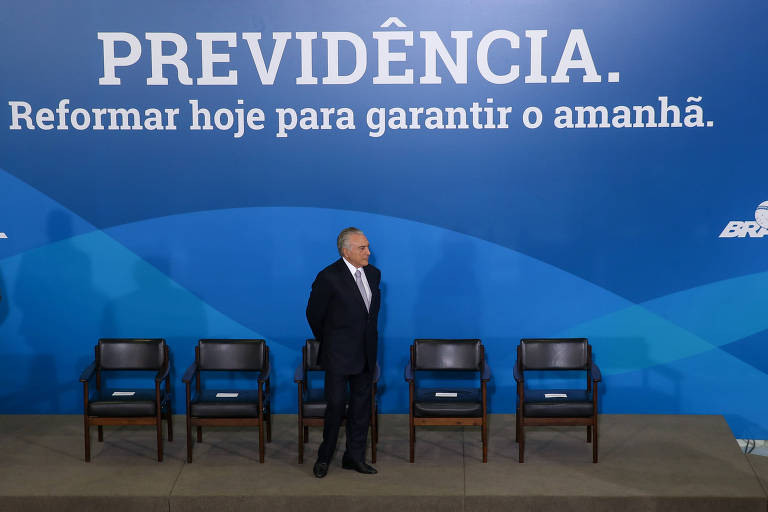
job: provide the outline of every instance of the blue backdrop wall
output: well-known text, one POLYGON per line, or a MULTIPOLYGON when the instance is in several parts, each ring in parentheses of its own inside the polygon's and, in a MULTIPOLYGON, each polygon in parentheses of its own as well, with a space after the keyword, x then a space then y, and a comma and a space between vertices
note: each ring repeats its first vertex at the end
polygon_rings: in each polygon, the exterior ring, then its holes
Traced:
POLYGON ((336 258, 335 235, 348 224, 363 228, 372 244, 373 262, 383 271, 380 359, 383 412, 406 412, 406 388, 401 373, 414 337, 480 337, 495 369, 490 404, 493 413, 514 411, 512 367, 517 340, 527 336, 589 336, 605 377, 603 413, 723 413, 737 436, 768 438, 768 412, 755 400, 768 386, 768 213, 759 207, 768 197, 764 83, 768 5, 750 0, 706 6, 689 2, 528 1, 290 2, 14 2, 0 20, 0 335, 0 413, 78 413, 81 409, 80 371, 89 363, 98 337, 165 337, 173 350, 175 387, 200 337, 265 337, 273 353, 276 411, 295 412, 293 372, 309 330, 303 313, 315 273, 336 258), (30 392, 42 392, 43 402, 27 400, 30 392))

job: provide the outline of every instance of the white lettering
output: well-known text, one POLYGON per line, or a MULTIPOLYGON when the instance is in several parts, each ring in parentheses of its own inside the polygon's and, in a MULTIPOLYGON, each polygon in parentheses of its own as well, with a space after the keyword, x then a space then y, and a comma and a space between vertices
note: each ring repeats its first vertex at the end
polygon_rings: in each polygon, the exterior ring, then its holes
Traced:
POLYGON ((552 78, 552 83, 569 83, 569 77, 567 73, 571 69, 582 69, 586 72, 583 78, 583 83, 600 83, 601 77, 597 73, 583 29, 572 29, 562 54, 561 59, 555 74, 552 78), (574 54, 577 48, 581 58, 579 59, 574 59, 574 54))
POLYGON ((422 84, 441 84, 442 78, 436 74, 436 65, 437 55, 439 55, 443 63, 453 79, 456 84, 467 84, 467 51, 468 41, 472 36, 472 31, 451 31, 451 37, 456 40, 456 59, 453 60, 447 49, 438 35, 436 31, 422 31, 419 36, 425 40, 425 74, 418 80, 422 84))
POLYGON ((542 40, 547 37, 548 33, 547 30, 526 30, 525 34, 531 41, 530 69, 529 73, 525 78, 525 83, 547 83, 547 77, 542 74, 542 40))
POLYGON ((313 76, 312 61, 312 41, 317 38, 317 32, 296 32, 295 35, 298 40, 300 40, 301 50, 301 75, 296 80, 296 84, 303 85, 313 85, 318 83, 317 78, 313 76))
POLYGON ((741 236, 740 234, 744 228, 744 222, 736 221, 731 221, 724 229, 719 236, 719 238, 731 238, 741 236))
POLYGON ((504 84, 509 83, 517 79, 519 75, 519 65, 514 65, 510 66, 510 71, 504 75, 496 75, 490 68, 488 61, 488 54, 491 44, 498 39, 504 39, 509 42, 510 48, 515 49, 519 48, 519 36, 513 32, 505 30, 495 30, 485 35, 481 40, 478 46, 477 53, 477 67, 483 77, 492 84, 504 84))
POLYGON ((261 33, 243 33, 242 38, 247 41, 253 61, 255 65, 260 79, 263 85, 273 85, 275 80, 287 41, 291 38, 291 32, 274 32, 273 37, 275 43, 270 60, 269 66, 266 65, 264 59, 259 43, 261 37, 261 33))
POLYGON ((187 52, 187 44, 185 39, 177 33, 151 33, 149 32, 145 34, 146 39, 150 41, 152 75, 146 81, 146 85, 168 85, 168 79, 163 76, 163 65, 171 65, 176 67, 179 82, 184 85, 192 85, 192 80, 189 75, 187 64, 182 60, 187 52), (174 43, 176 50, 174 53, 169 55, 164 55, 162 51, 164 42, 174 43))
POLYGON ((407 68, 402 75, 392 75, 390 72, 390 63, 395 62, 405 62, 407 57, 406 52, 394 52, 390 50, 390 41, 403 41, 405 46, 409 47, 413 45, 413 31, 406 31, 386 32, 378 31, 373 33, 373 37, 378 40, 378 73, 373 79, 374 84, 413 84, 413 69, 407 68))
POLYGON ((542 121, 542 114, 541 110, 537 107, 532 106, 525 109, 523 113, 523 122, 526 128, 533 129, 537 128, 541 125, 542 121), (531 120, 531 116, 533 116, 533 120, 531 120))
MULTIPOLYGON (((20 119, 24 121, 28 130, 32 130, 35 128, 30 116, 31 110, 31 106, 29 103, 22 101, 9 101, 8 103, 12 110, 11 118, 13 119, 9 129, 14 130, 21 130, 22 128, 19 122, 20 119), (23 108, 23 111, 19 110, 23 108)), ((49 127, 44 129, 50 129, 49 127)))
POLYGON ((229 53, 213 53, 213 42, 226 42, 229 48, 236 48, 236 33, 231 32, 227 33, 196 33, 197 39, 201 41, 201 68, 202 76, 196 80, 198 85, 238 85, 237 70, 230 70, 226 76, 216 76, 213 71, 214 63, 226 63, 230 62, 230 57, 229 53))
POLYGON ((365 74, 367 59, 367 53, 365 45, 362 39, 356 34, 349 32, 322 32, 322 38, 328 40, 327 72, 327 76, 323 78, 322 84, 349 84, 357 82, 365 74), (355 66, 351 74, 343 75, 339 75, 339 42, 344 41, 352 44, 355 52, 355 66))
POLYGON ((104 75, 99 78, 99 85, 121 85, 121 80, 115 76, 115 68, 129 66, 134 64, 139 60, 141 53, 141 45, 138 39, 133 35, 129 33, 119 32, 98 32, 96 37, 103 42, 103 53, 104 75), (127 43, 129 47, 129 54, 123 57, 115 57, 115 45, 118 41, 127 43))

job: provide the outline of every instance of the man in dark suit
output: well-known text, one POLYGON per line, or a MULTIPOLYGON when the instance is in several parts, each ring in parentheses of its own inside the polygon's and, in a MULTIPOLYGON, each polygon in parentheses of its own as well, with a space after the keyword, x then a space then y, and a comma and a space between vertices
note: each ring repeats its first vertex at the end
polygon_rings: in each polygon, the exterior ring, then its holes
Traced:
POLYGON ((313 284, 306 311, 308 321, 316 340, 320 341, 319 360, 325 371, 325 390, 327 405, 324 424, 323 439, 313 471, 316 477, 321 478, 326 475, 336 447, 339 429, 345 413, 347 382, 350 389, 346 429, 346 448, 342 461, 342 467, 366 474, 376 474, 376 469, 365 463, 365 451, 371 411, 371 395, 373 376, 376 365, 378 333, 377 324, 380 301, 380 271, 368 262, 370 252, 368 240, 359 229, 351 227, 342 230, 337 239, 337 245, 341 258, 324 269, 318 274, 313 284))

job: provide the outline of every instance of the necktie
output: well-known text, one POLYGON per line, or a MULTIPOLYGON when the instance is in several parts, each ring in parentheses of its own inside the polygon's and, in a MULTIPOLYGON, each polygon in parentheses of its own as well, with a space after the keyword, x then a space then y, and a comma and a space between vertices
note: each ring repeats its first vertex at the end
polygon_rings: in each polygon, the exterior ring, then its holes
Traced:
POLYGON ((358 288, 364 300, 365 305, 367 310, 371 309, 370 308, 370 300, 367 294, 364 286, 362 281, 361 272, 358 268, 355 273, 355 280, 358 288))

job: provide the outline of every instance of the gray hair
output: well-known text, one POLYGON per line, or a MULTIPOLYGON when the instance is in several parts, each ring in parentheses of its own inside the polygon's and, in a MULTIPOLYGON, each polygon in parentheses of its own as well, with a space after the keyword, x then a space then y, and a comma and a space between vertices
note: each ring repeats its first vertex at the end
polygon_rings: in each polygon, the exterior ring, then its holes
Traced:
POLYGON ((355 234, 364 234, 361 230, 355 227, 349 227, 342 230, 339 234, 337 238, 337 246, 339 254, 343 257, 342 248, 349 248, 348 240, 350 235, 355 234))

